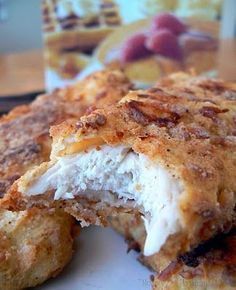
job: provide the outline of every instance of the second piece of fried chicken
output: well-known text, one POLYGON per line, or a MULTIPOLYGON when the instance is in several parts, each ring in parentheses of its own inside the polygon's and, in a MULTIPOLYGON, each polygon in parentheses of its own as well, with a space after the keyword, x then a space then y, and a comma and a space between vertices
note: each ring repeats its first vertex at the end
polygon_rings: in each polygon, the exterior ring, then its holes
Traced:
MULTIPOLYGON (((104 71, 96 73, 77 83, 73 86, 40 96, 31 104, 15 108, 11 112, 0 119, 0 197, 4 196, 12 184, 16 180, 29 169, 49 159, 51 148, 51 140, 49 133, 49 127, 69 118, 78 118, 89 109, 91 111, 94 107, 90 107, 96 100, 96 106, 104 105, 118 101, 127 92, 131 85, 127 78, 120 71, 104 71)), ((49 278, 57 275, 69 261, 72 255, 73 237, 72 232, 74 225, 74 221, 72 217, 61 210, 40 210, 34 208, 20 213, 0 210, 0 288, 6 290, 15 290, 37 285, 49 278)))

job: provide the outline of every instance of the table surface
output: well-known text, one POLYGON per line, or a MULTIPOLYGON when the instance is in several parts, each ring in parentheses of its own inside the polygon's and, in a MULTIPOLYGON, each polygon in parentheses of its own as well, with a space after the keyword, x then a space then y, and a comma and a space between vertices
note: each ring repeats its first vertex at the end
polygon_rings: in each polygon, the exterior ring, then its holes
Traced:
POLYGON ((218 63, 219 77, 226 80, 232 81, 236 81, 236 42, 235 38, 234 40, 229 39, 227 40, 221 40, 220 45, 220 47, 218 57, 218 63))
POLYGON ((0 96, 16 96, 30 93, 35 92, 43 91, 45 89, 44 82, 44 68, 43 55, 42 50, 37 50, 33 51, 27 51, 22 53, 12 54, 4 54, 0 55, 0 96))
MULTIPOLYGON (((43 54, 42 50, 37 50, 33 51, 29 51, 21 53, 13 54, 6 54, 0 55, 0 96, 14 96, 26 94, 34 92, 42 91, 45 89, 44 80, 44 71, 43 54)), ((224 79, 236 81, 236 40, 221 40, 220 47, 218 57, 218 62, 219 76, 224 79)))

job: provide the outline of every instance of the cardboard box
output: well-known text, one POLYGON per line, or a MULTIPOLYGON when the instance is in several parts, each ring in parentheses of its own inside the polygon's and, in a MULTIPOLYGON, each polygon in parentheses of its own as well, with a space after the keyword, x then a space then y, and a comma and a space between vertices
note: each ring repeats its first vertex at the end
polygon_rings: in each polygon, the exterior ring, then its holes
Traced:
POLYGON ((194 69, 198 73, 214 72, 216 65, 215 61, 218 48, 217 46, 221 1, 213 0, 204 1, 152 0, 63 0, 43 0, 42 4, 44 40, 45 44, 45 63, 46 87, 50 91, 57 87, 61 87, 85 76, 94 71, 105 67, 122 68, 138 87, 152 86, 158 78, 174 71, 194 69), (164 31, 164 36, 157 34, 167 27, 154 27, 157 16, 167 12, 174 13, 185 26, 184 30, 177 35, 174 31, 175 25, 166 28, 169 32, 164 31))

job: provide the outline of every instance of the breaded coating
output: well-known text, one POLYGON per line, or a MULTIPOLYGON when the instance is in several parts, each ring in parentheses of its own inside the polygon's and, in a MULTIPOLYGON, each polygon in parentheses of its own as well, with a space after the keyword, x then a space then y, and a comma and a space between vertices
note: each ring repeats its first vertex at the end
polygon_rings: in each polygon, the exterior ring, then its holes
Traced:
POLYGON ((184 270, 180 274, 172 276, 168 281, 160 281, 156 276, 153 282, 152 290, 203 290, 201 289, 208 290, 231 290, 235 289, 236 285, 235 280, 235 266, 228 265, 224 267, 218 265, 218 261, 215 263, 205 263, 195 269, 191 270, 188 268, 184 270))
MULTIPOLYGON (((94 74, 68 88, 57 90, 51 94, 42 95, 29 105, 17 107, 0 119, 0 197, 4 196, 12 184, 16 180, 28 170, 44 161, 48 161, 51 150, 51 140, 49 133, 50 126, 57 124, 69 118, 78 118, 88 110, 93 110, 89 106, 95 102, 98 107, 100 103, 108 104, 117 101, 127 92, 131 85, 127 78, 120 71, 102 71, 94 74)), ((72 254, 73 239, 72 232, 74 225, 74 219, 68 214, 59 210, 41 210, 34 208, 20 213, 0 210, 0 288, 6 290, 15 290, 38 285, 50 277, 54 277, 61 271, 71 258, 72 254)))
MULTIPOLYGON (((236 162, 235 116, 236 112, 236 85, 218 80, 191 77, 181 74, 165 80, 155 88, 147 90, 132 91, 116 105, 93 111, 90 115, 82 117, 79 122, 66 122, 51 129, 51 133, 53 137, 53 146, 50 163, 46 163, 27 173, 15 183, 4 202, 10 208, 24 208, 36 205, 45 207, 59 205, 78 218, 91 223, 103 222, 105 217, 111 213, 110 209, 132 211, 135 206, 142 213, 148 222, 153 215, 160 217, 163 208, 171 208, 171 203, 174 199, 174 225, 169 231, 166 239, 161 245, 162 249, 168 250, 174 258, 192 249, 201 243, 220 233, 229 231, 234 225, 235 218, 236 162), (152 171, 160 171, 169 183, 162 188, 167 192, 157 192, 155 197, 148 204, 149 208, 153 204, 159 206, 159 199, 163 197, 167 199, 166 203, 156 211, 148 212, 145 208, 141 184, 146 180, 138 180, 138 184, 132 185, 132 195, 126 195, 123 191, 118 196, 112 186, 115 181, 108 179, 110 183, 89 186, 90 176, 82 178, 83 174, 88 174, 92 172, 79 171, 78 164, 82 165, 83 160, 99 155, 106 159, 116 148, 125 148, 117 158, 123 154, 129 158, 145 160, 152 171), (108 192, 112 191, 112 196, 116 197, 119 203, 102 199, 98 193, 92 196, 82 189, 89 190, 105 190, 108 198, 108 192), (64 164, 70 165, 71 158, 75 157, 75 176, 71 175, 71 171, 67 171, 67 167, 57 170, 64 164), (77 178, 81 178, 82 184, 76 183, 77 178), (132 203, 138 196, 139 200, 136 204, 132 203), (56 190, 58 200, 53 199, 56 190), (66 179, 68 174, 73 181, 66 179)), ((126 182, 133 182, 132 175, 125 175, 130 179, 126 182)), ((101 176, 103 181, 111 175, 101 176)), ((156 184, 152 178, 148 176, 152 184, 156 184)), ((103 174, 97 169, 96 174, 103 174)), ((114 161, 109 159, 107 165, 114 161)), ((145 167, 140 161, 138 165, 145 167)), ((97 162, 95 167, 100 168, 97 162)))
POLYGON ((235 270, 236 260, 236 249, 235 251, 236 236, 235 229, 228 234, 219 236, 203 244, 191 251, 170 262, 168 258, 168 253, 163 251, 157 254, 150 256, 144 256, 143 251, 146 234, 143 222, 139 213, 133 214, 127 213, 123 213, 110 218, 110 224, 113 228, 124 236, 128 246, 128 251, 133 250, 140 251, 139 261, 156 272, 153 284, 153 289, 160 289, 167 290, 171 289, 182 290, 192 289, 196 290, 204 289, 208 290, 233 289, 236 285, 236 274, 235 270))
POLYGON ((49 135, 49 130, 50 126, 58 124, 65 120, 76 118, 76 120, 84 114, 88 109, 88 112, 100 107, 117 102, 125 95, 132 86, 128 79, 119 71, 112 72, 108 70, 95 73, 74 85, 63 89, 57 90, 50 94, 40 95, 32 104, 17 107, 0 119, 0 196, 4 195, 12 183, 28 170, 34 166, 48 160, 51 150, 51 139, 49 135))
POLYGON ((236 234, 234 229, 230 234, 219 236, 204 245, 199 246, 196 250, 183 257, 182 261, 178 260, 173 262, 162 272, 154 278, 152 290, 157 290, 161 289, 166 290, 172 289, 177 290, 203 290, 201 289, 210 290, 233 290, 236 286, 236 274, 235 270, 236 260, 236 250, 235 246, 236 240, 236 234), (198 257, 197 262, 195 259, 196 255, 198 257), (188 263, 188 265, 184 265, 183 262, 188 263))
POLYGON ((73 218, 63 211, 47 210, 34 209, 20 212, 0 211, 0 288, 6 290, 13 290, 26 288, 35 286, 42 283, 49 278, 57 276, 70 260, 73 252, 73 237, 72 232, 73 218))
MULTIPOLYGON (((52 211, 43 211, 36 209, 33 209, 17 213, 4 210, 0 210, 0 278, 0 284, 3 290, 16 290, 34 286, 43 282, 48 278, 56 276, 64 267, 69 261, 72 255, 73 249, 72 227, 74 226, 74 221, 72 217, 64 212, 52 211)), ((0 119, 0 195, 2 198, 11 185, 16 180, 29 169, 41 162, 48 160, 50 152, 51 141, 48 133, 50 125, 63 120, 62 111, 57 103, 58 94, 40 96, 30 105, 21 106, 14 109, 8 114, 4 116, 0 119)))

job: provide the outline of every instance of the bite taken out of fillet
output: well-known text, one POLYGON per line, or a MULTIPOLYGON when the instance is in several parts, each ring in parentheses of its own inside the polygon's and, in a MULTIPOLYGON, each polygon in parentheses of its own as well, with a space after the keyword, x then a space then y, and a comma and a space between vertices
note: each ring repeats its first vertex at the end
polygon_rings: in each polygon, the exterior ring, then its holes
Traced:
POLYGON ((132 91, 117 104, 98 110, 74 123, 68 122, 52 128, 51 133, 54 139, 50 161, 29 172, 17 182, 3 202, 9 208, 15 209, 35 205, 44 207, 60 206, 86 223, 105 223, 106 217, 115 212, 131 212, 135 209, 142 214, 147 234, 144 249, 144 255, 151 255, 171 246, 171 252, 173 257, 185 252, 219 233, 229 231, 234 225, 235 212, 236 172, 236 154, 235 123, 236 103, 235 99, 236 89, 235 85, 216 80, 189 77, 183 74, 165 80, 158 87, 143 91, 132 91))

